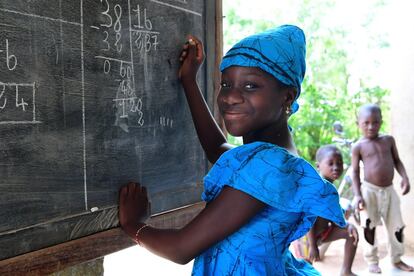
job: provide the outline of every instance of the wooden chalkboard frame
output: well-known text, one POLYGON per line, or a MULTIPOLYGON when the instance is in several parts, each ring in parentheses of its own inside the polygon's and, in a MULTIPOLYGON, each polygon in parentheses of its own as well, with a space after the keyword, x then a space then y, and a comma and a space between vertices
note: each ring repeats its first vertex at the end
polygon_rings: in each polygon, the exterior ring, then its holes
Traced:
MULTIPOLYGON (((67 242, 0 261, 0 275, 40 275, 49 274, 77 264, 99 258, 134 245, 134 243, 124 234, 120 228, 115 228, 67 242)), ((220 73, 217 69, 222 57, 222 0, 216 0, 212 1, 206 1, 206 39, 205 43, 206 51, 206 72, 207 76, 214 76, 214 78, 206 78, 205 86, 208 90, 204 93, 208 103, 212 109, 214 115, 220 126, 224 129, 221 118, 217 110, 215 100, 219 86, 220 73)), ((172 228, 179 228, 187 223, 199 212, 204 208, 203 202, 161 214, 150 219, 150 224, 157 227, 172 228)))
MULTIPOLYGON (((62 270, 68 267, 88 261, 93 260, 134 245, 136 244, 119 228, 109 230, 47 248, 28 253, 23 255, 0 261, 0 275, 45 275, 62 270)), ((149 224, 155 227, 162 228, 178 228, 187 223, 198 213, 204 208, 204 203, 198 203, 153 217, 149 220, 149 224)))

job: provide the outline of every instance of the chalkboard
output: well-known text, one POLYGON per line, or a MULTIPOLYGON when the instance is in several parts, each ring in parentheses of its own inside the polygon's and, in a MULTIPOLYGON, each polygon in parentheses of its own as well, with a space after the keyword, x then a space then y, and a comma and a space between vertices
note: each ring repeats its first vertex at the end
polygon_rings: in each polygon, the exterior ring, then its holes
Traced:
MULTIPOLYGON (((193 34, 205 40, 208 35, 206 12, 208 0, 35 0, 0 0, 0 260, 5 259, 117 226, 117 205, 119 188, 130 180, 140 181, 148 187, 154 214, 200 201, 201 183, 208 165, 198 141, 182 88, 177 79, 178 57, 187 34, 193 34)), ((205 66, 197 79, 202 89, 208 90, 205 66)))

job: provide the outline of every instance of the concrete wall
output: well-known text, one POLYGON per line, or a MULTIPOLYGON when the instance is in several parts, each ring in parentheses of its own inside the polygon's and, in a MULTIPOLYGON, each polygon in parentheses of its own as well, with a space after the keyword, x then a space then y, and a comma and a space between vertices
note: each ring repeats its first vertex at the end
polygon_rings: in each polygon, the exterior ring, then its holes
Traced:
MULTIPOLYGON (((405 235, 405 240, 408 247, 414 248, 414 38, 413 34, 414 19, 411 1, 399 0, 393 1, 393 17, 388 19, 394 28, 391 37, 391 46, 393 50, 392 63, 390 66, 390 75, 392 79, 391 104, 391 123, 392 135, 395 137, 401 160, 404 164, 410 179, 411 191, 408 195, 401 197, 403 218, 406 224, 405 235)), ((395 179, 395 186, 398 192, 400 179, 397 175, 395 179)))

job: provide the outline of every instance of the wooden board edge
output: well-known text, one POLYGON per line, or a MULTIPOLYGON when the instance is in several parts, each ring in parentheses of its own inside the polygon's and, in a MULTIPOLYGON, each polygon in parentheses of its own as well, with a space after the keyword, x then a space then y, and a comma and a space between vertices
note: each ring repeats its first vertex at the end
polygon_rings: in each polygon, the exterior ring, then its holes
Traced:
POLYGON ((224 130, 224 124, 217 106, 216 100, 220 87, 221 73, 219 69, 223 53, 223 27, 222 0, 216 0, 212 1, 207 1, 207 7, 206 24, 207 28, 206 33, 206 44, 205 46, 207 50, 206 54, 207 64, 206 78, 207 82, 207 91, 205 92, 206 100, 216 121, 222 130, 224 130))
MULTIPOLYGON (((121 228, 115 228, 109 230, 46 248, 11 258, 0 261, 0 275, 4 276, 33 275, 45 275, 62 270, 68 267, 99 258, 126 248, 135 245, 135 242, 125 235, 121 228)), ((190 221, 204 208, 205 204, 202 202, 177 209, 153 217, 148 221, 152 226, 162 228, 179 228, 186 224, 190 221)))
POLYGON ((217 98, 220 88, 221 78, 221 74, 220 70, 219 70, 223 55, 223 15, 222 0, 216 0, 215 3, 215 47, 214 68, 215 66, 214 75, 214 80, 213 103, 213 113, 216 120, 218 124, 225 134, 227 134, 224 123, 223 119, 218 109, 216 98, 217 98))

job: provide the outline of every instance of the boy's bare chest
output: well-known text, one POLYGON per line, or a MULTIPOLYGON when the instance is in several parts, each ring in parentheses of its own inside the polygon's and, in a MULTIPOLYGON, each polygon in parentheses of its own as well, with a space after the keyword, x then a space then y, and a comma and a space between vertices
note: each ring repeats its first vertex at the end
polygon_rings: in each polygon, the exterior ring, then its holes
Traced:
POLYGON ((392 156, 391 147, 388 142, 384 140, 378 139, 379 140, 369 141, 365 142, 361 144, 361 156, 363 160, 368 160, 373 158, 381 160, 392 160, 392 156))

